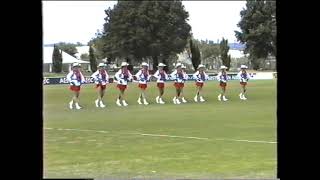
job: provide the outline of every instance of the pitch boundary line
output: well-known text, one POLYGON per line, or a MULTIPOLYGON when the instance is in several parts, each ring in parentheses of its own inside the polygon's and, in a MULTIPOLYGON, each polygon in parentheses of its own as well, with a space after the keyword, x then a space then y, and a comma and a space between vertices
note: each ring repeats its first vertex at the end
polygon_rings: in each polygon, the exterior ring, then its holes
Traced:
MULTIPOLYGON (((224 139, 220 138, 214 139, 200 137, 186 136, 167 135, 165 134, 155 134, 137 133, 122 133, 120 134, 133 135, 147 136, 160 137, 178 138, 189 139, 207 140, 225 141, 245 142, 252 143, 262 143, 273 144, 277 144, 277 142, 269 141, 264 141, 250 140, 232 139, 224 139)), ((94 130, 76 129, 72 129, 66 128, 68 129, 58 128, 45 128, 43 129, 50 130, 55 130, 72 131, 83 131, 101 133, 110 133, 109 131, 99 130, 94 130)))

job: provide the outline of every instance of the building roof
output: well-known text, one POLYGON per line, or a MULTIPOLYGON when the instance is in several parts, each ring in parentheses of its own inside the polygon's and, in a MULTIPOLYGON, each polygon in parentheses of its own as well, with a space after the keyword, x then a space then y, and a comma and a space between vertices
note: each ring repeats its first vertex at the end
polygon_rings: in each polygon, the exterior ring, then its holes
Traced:
MULTIPOLYGON (((84 64, 90 63, 91 62, 79 60, 76 58, 70 55, 63 51, 62 52, 62 59, 63 59, 62 63, 65 64, 70 64, 76 62, 84 64)), ((53 47, 43 47, 43 64, 51 64, 52 62, 53 47)))

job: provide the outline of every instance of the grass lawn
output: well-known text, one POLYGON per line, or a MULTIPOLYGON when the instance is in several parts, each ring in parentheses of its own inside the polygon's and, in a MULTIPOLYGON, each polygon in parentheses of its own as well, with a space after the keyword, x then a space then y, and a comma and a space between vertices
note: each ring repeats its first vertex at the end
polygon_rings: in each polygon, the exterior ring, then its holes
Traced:
POLYGON ((94 104, 96 97, 96 92, 93 84, 82 85, 80 103, 84 108, 80 110, 71 110, 67 108, 72 94, 68 89, 68 85, 45 85, 43 99, 44 135, 44 178, 77 178, 81 177, 94 178, 159 178, 163 179, 186 178, 276 178, 277 156, 276 131, 276 80, 251 80, 248 85, 248 101, 241 101, 238 96, 240 90, 239 81, 229 81, 227 88, 227 94, 228 102, 218 102, 217 97, 220 92, 217 81, 208 81, 204 87, 204 97, 207 101, 203 103, 193 103, 195 88, 194 81, 185 84, 185 96, 189 103, 179 105, 175 105, 171 102, 175 92, 172 82, 167 82, 164 97, 165 105, 156 104, 155 99, 157 92, 155 83, 150 83, 147 90, 150 106, 140 105, 136 102, 139 91, 136 83, 130 84, 126 92, 129 107, 117 107, 115 101, 118 95, 118 91, 115 84, 108 85, 105 98, 106 109, 96 108, 94 104))

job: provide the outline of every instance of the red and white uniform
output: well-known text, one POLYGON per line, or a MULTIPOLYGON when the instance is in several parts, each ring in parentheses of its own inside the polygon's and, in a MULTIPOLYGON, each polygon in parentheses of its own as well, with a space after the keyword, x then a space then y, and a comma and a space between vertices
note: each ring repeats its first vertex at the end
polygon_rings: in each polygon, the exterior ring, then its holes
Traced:
POLYGON ((85 79, 82 73, 80 72, 82 71, 77 70, 73 70, 69 72, 66 77, 68 82, 70 83, 70 90, 78 92, 79 90, 80 92, 80 88, 83 83, 85 83, 85 79))
POLYGON ((102 70, 97 70, 96 72, 91 75, 91 76, 94 80, 96 85, 96 88, 100 87, 101 89, 105 89, 107 84, 109 83, 109 76, 106 70, 100 69, 102 70))
POLYGON ((194 78, 196 82, 196 86, 198 86, 202 87, 205 81, 208 80, 209 76, 208 78, 208 75, 203 71, 201 74, 200 71, 198 71, 193 74, 193 78, 194 78))
POLYGON ((163 70, 157 70, 153 75, 156 79, 157 77, 157 87, 160 88, 164 88, 164 83, 167 79, 168 81, 168 76, 166 72, 163 70))
POLYGON ((223 87, 227 86, 228 76, 227 78, 227 74, 228 73, 224 72, 225 73, 219 72, 217 76, 217 80, 220 81, 220 86, 223 87))
POLYGON ((135 76, 136 76, 137 79, 139 83, 138 87, 140 87, 142 89, 146 89, 147 87, 147 82, 151 80, 150 79, 151 75, 149 74, 148 70, 142 69, 138 71, 135 76))
POLYGON ((239 78, 241 86, 242 85, 246 85, 248 80, 250 79, 249 76, 249 75, 246 71, 244 74, 241 70, 237 75, 238 79, 239 78))
POLYGON ((186 72, 182 70, 183 74, 183 83, 185 83, 189 78, 189 77, 186 72))
POLYGON ((184 87, 184 83, 187 79, 188 78, 186 74, 186 72, 185 74, 182 70, 178 72, 176 69, 175 71, 173 71, 170 75, 172 80, 173 78, 174 82, 174 86, 178 89, 182 88, 184 87))
POLYGON ((129 70, 124 70, 120 69, 115 75, 115 77, 117 80, 117 87, 121 90, 125 90, 127 86, 128 82, 128 81, 132 80, 132 75, 129 70))

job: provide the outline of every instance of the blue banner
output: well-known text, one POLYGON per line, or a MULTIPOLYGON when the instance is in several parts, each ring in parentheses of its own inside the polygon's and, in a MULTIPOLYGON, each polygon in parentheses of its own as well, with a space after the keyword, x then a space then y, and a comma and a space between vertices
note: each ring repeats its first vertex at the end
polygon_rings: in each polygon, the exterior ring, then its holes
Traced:
MULTIPOLYGON (((43 85, 60 84, 69 84, 69 83, 66 78, 67 77, 44 77, 43 80, 43 85)), ((237 74, 227 74, 228 80, 235 80, 240 79, 237 76, 237 74)), ((85 77, 86 84, 89 84, 94 83, 93 78, 89 77, 85 77)), ((209 78, 209 80, 217 80, 217 74, 208 74, 209 78)), ((193 74, 188 74, 189 79, 187 80, 190 81, 194 81, 193 74)), ((109 78, 109 83, 113 83, 113 78, 109 78)), ((250 74, 249 72, 250 77, 253 77, 254 74, 250 74)), ((173 81, 169 76, 169 80, 167 81, 173 81)), ((151 81, 155 81, 155 78, 152 78, 151 81)))

